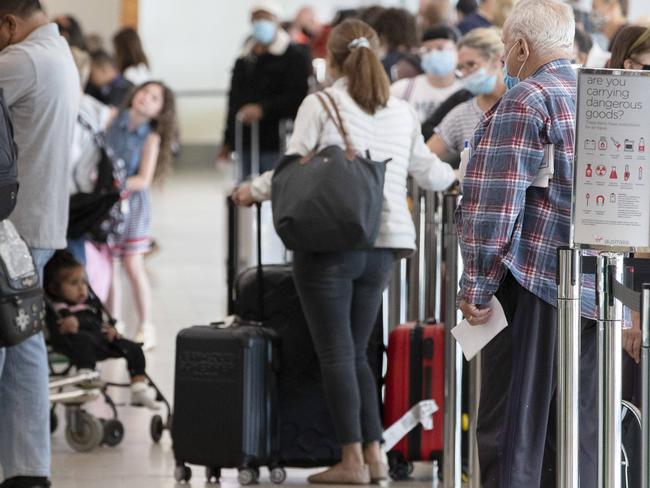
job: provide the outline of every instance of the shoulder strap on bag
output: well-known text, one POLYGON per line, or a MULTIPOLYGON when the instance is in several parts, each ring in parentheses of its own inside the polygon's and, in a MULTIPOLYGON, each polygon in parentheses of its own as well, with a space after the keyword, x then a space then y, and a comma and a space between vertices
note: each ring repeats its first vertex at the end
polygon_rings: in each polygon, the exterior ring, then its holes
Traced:
POLYGON ((342 138, 346 149, 346 157, 349 159, 355 158, 356 152, 353 146, 337 105, 331 94, 324 90, 316 94, 324 109, 328 115, 329 118, 334 124, 342 138), (330 102, 334 110, 334 114, 332 111, 324 97, 326 97, 330 102))
POLYGON ((416 82, 416 78, 409 78, 408 83, 406 89, 403 96, 403 100, 409 102, 410 102, 411 98, 413 94, 416 82))
POLYGON ((95 143, 98 148, 105 148, 105 143, 103 135, 101 131, 96 131, 88 121, 80 114, 78 114, 77 119, 78 123, 86 130, 92 134, 95 143))

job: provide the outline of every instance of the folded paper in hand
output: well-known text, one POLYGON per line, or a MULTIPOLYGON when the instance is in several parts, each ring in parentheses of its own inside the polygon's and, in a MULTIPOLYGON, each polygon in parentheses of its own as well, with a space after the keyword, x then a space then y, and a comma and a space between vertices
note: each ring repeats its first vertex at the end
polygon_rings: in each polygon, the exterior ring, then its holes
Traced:
POLYGON ((500 333, 508 324, 502 306, 494 296, 487 306, 492 312, 487 323, 483 325, 472 326, 465 319, 451 331, 462 349, 466 359, 469 361, 500 333))

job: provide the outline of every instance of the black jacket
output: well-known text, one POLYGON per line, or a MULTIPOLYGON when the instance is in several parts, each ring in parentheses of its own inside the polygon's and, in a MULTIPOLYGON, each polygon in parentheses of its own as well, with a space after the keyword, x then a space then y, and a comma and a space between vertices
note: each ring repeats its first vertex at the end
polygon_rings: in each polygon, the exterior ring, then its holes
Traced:
MULTIPOLYGON (((260 151, 265 152, 280 152, 280 120, 294 119, 300 105, 308 92, 308 78, 311 71, 310 58, 298 46, 291 44, 281 56, 268 53, 258 56, 252 53, 237 60, 233 70, 229 96, 228 113, 224 141, 231 149, 235 149, 235 117, 240 108, 249 103, 261 104, 264 116, 260 122, 260 151)), ((244 128, 244 149, 248 150, 250 142, 250 130, 244 128)))

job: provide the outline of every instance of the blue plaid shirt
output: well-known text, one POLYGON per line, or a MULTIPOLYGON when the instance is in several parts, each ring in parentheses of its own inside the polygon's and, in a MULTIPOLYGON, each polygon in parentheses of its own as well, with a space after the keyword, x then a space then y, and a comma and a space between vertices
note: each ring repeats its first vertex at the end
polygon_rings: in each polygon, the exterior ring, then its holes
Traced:
MULTIPOLYGON (((576 76, 568 60, 557 60, 540 67, 536 73, 507 92, 486 115, 476 130, 471 155, 463 185, 463 197, 457 212, 459 239, 465 269, 461 281, 460 299, 472 304, 486 304, 495 293, 508 270, 523 287, 553 306, 557 306, 557 287, 556 283, 557 247, 569 245, 572 201, 572 174, 574 150, 576 95, 576 76), (553 143, 555 170, 547 188, 532 187, 532 183, 538 175, 544 159, 544 148, 553 143)), ((595 296, 593 292, 593 279, 585 279, 582 310, 584 315, 595 318, 595 296)))

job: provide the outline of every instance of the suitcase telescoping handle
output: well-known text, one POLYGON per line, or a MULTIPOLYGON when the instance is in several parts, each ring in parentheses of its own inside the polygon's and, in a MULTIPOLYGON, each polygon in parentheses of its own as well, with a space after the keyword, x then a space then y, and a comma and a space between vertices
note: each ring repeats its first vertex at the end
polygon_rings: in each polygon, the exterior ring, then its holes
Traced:
MULTIPOLYGON (((250 124, 250 176, 256 176, 260 174, 260 156, 259 133, 259 122, 254 122, 250 124)), ((247 175, 244 174, 244 124, 239 117, 236 117, 235 126, 235 152, 238 166, 237 181, 242 182, 247 175)))
MULTIPOLYGON (((228 243, 227 286, 228 296, 227 311, 228 315, 234 315, 237 313, 235 299, 235 285, 239 270, 237 265, 238 259, 238 239, 239 231, 238 227, 239 223, 237 216, 238 209, 232 198, 228 197, 227 205, 228 207, 228 243)), ((257 275, 258 321, 263 323, 264 313, 264 277, 262 257, 262 239, 261 220, 262 206, 259 202, 255 204, 256 210, 256 232, 257 266, 256 273, 257 275)))

